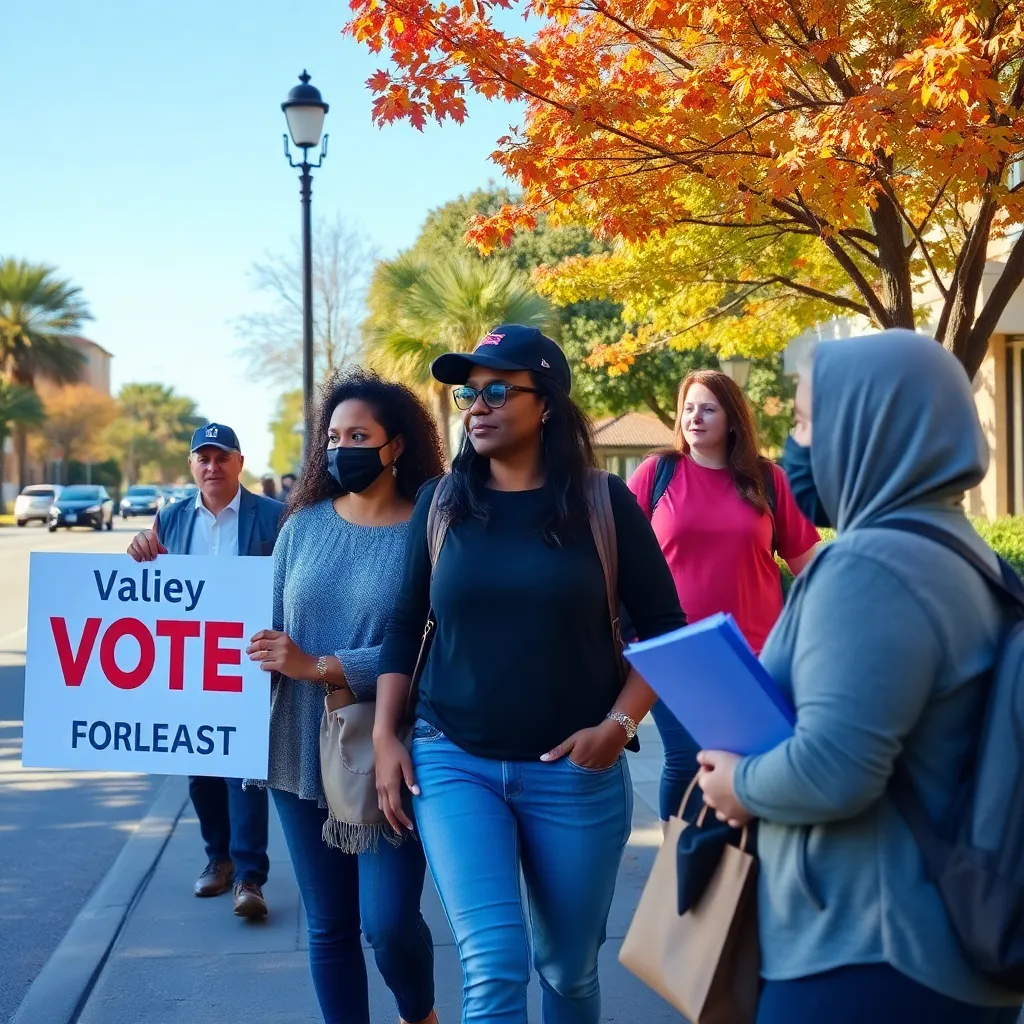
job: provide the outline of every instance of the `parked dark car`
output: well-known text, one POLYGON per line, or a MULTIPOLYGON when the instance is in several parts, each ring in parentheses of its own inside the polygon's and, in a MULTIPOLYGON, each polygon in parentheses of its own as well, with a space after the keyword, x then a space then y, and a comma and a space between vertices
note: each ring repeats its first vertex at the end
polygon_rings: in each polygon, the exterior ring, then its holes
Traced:
POLYGON ((160 489, 154 485, 132 485, 127 490, 120 503, 120 514, 125 519, 135 516, 154 516, 163 507, 164 497, 160 489))
POLYGON ((167 504, 173 504, 184 501, 187 501, 194 498, 198 490, 193 484, 185 486, 175 487, 171 489, 167 498, 167 504))
POLYGON ((105 487, 93 485, 74 485, 65 488, 50 507, 48 526, 49 532, 55 532, 58 527, 86 526, 100 531, 104 526, 109 530, 113 530, 114 503, 105 487))

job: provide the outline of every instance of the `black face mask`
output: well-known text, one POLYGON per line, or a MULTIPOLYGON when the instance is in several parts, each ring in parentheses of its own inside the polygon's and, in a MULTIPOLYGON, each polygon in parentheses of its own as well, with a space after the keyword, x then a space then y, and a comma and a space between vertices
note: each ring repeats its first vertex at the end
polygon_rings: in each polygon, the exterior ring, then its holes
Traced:
POLYGON ((361 493, 370 487, 388 467, 381 464, 380 453, 387 444, 376 448, 364 447, 337 447, 327 449, 327 467, 329 472, 343 490, 350 493, 361 493))
POLYGON ((783 455, 783 467, 788 479, 797 506, 804 516, 817 527, 829 529, 832 525, 821 501, 813 475, 810 446, 801 446, 790 436, 786 442, 783 455))

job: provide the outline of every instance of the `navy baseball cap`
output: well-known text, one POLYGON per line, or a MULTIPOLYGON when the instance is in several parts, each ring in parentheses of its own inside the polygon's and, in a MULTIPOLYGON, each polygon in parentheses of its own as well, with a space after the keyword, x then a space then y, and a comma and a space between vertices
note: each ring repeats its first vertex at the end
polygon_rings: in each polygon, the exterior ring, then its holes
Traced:
POLYGON ((209 423, 195 430, 192 438, 190 451, 193 453, 204 447, 213 446, 223 450, 240 452, 240 446, 235 432, 229 427, 222 424, 209 423))
POLYGON ((569 364, 560 347, 536 328, 513 324, 505 324, 495 328, 480 342, 473 353, 446 353, 433 362, 431 370, 435 379, 444 384, 455 385, 465 384, 474 366, 503 371, 531 371, 550 379, 567 393, 571 390, 572 379, 569 364))

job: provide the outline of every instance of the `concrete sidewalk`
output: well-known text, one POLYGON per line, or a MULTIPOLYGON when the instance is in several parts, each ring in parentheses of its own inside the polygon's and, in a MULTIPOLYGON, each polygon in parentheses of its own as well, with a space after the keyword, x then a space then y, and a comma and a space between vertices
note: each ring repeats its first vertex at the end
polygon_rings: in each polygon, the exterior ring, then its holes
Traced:
MULTIPOLYGON (((83 1024, 191 1024, 202 1021, 251 1021, 260 1024, 314 1024, 320 1020, 307 966, 305 925, 297 888, 280 826, 273 812, 270 844, 271 876, 265 891, 272 912, 266 924, 249 924, 232 916, 230 897, 202 901, 191 896, 191 886, 202 862, 202 844, 190 804, 178 820, 150 878, 129 911, 118 936, 76 1020, 83 1024)), ((637 796, 631 840, 623 861, 602 961, 603 1021, 619 1024, 679 1024, 682 1018, 617 964, 617 953, 653 861, 661 833, 655 810, 661 751, 656 730, 648 720, 642 727, 642 754, 629 757, 637 796)), ((424 912, 435 938, 438 1009, 442 1024, 457 1024, 461 1011, 461 971, 454 942, 429 879, 424 896, 424 912)), ((367 951, 373 1023, 392 1024, 398 1019, 394 1004, 367 951)), ((531 1020, 540 1021, 537 983, 531 987, 531 1020)), ((182 806, 187 800, 186 780, 181 780, 182 806)))

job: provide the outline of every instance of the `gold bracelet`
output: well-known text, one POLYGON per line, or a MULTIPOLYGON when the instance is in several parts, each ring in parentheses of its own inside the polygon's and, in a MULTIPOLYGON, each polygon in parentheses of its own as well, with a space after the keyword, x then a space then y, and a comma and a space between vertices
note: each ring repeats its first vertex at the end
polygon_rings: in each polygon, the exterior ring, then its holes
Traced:
POLYGON ((318 657, 316 665, 320 681, 326 683, 327 667, 327 657, 322 655, 318 657))

